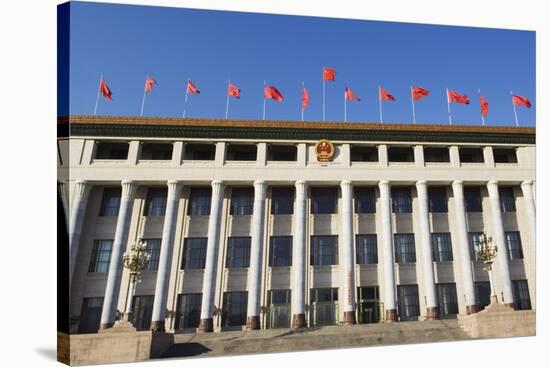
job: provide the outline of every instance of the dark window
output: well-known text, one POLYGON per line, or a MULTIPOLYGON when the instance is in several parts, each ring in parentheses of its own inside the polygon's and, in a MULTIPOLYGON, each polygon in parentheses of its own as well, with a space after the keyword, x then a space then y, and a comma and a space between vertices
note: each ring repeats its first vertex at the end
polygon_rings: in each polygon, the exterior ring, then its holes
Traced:
POLYGON ((228 244, 226 264, 226 268, 245 268, 249 267, 250 255, 251 237, 232 237, 228 239, 228 244))
POLYGON ((154 299, 153 295, 142 295, 138 296, 133 296, 133 313, 132 315, 134 328, 135 326, 138 331, 145 330, 149 330, 151 325, 152 313, 154 299))
POLYGON ((513 189, 512 187, 501 187, 500 189, 499 187, 499 192, 500 204, 501 212, 505 213, 506 212, 516 212, 515 199, 513 189))
POLYGON ((268 150, 267 161, 296 161, 297 157, 297 147, 294 145, 268 145, 268 150))
POLYGON ((122 160, 126 160, 128 156, 129 146, 129 142, 96 142, 95 153, 94 159, 101 159, 122 160))
POLYGON ((433 213, 444 213, 448 212, 448 202, 446 188, 442 187, 428 187, 428 191, 429 211, 433 213))
POLYGON ((376 234, 367 234, 363 235, 356 235, 356 264, 378 264, 377 243, 377 238, 376 234))
POLYGON ((474 283, 475 289, 475 294, 477 306, 478 310, 480 311, 490 304, 490 282, 486 281, 482 281, 480 282, 476 282, 474 283))
POLYGON ((184 150, 184 160, 215 160, 215 152, 216 146, 213 144, 204 144, 186 143, 184 150))
POLYGON ((257 157, 257 146, 249 144, 228 144, 227 149, 227 156, 226 160, 231 161, 256 161, 257 157))
POLYGON ((81 311, 79 325, 79 333, 96 333, 99 329, 101 317, 103 302, 103 297, 96 297, 92 298, 84 298, 81 311))
POLYGON ((514 148, 493 148, 493 152, 494 162, 497 163, 517 163, 517 158, 516 149, 514 148))
POLYGON ((268 293, 268 302, 269 308, 267 313, 268 323, 268 328, 290 328, 290 319, 291 311, 290 307, 291 301, 291 291, 287 289, 277 289, 275 290, 270 290, 268 293))
POLYGON ((519 232, 515 231, 505 232, 505 237, 507 250, 509 259, 523 259, 523 254, 521 240, 519 232))
POLYGON ((414 234, 394 234, 395 258, 396 263, 416 263, 415 243, 414 234))
POLYGON ((477 253, 477 249, 480 245, 480 240, 483 233, 481 232, 470 232, 468 233, 469 237, 469 242, 471 257, 472 260, 476 261, 481 260, 478 255, 477 253))
POLYGON ((530 297, 527 280, 512 280, 512 284, 514 301, 514 308, 517 310, 530 310, 531 306, 530 297))
POLYGON ((202 300, 202 293, 192 293, 190 294, 179 294, 178 296, 176 314, 176 329, 192 328, 196 328, 199 326, 202 300))
POLYGON ((212 190, 211 187, 192 187, 190 190, 190 195, 188 209, 188 215, 193 216, 206 216, 210 215, 210 210, 212 190))
POLYGON ((294 188, 290 187, 273 187, 271 194, 271 214, 276 215, 280 215, 293 214, 294 194, 294 188))
POLYGON ((140 160, 172 160, 173 143, 153 143, 145 142, 141 144, 140 160))
POLYGON ((391 146, 387 148, 388 152, 388 161, 391 162, 414 162, 414 152, 412 147, 391 147, 391 146))
POLYGON ((95 240, 94 243, 91 259, 88 271, 96 273, 104 273, 108 272, 112 249, 113 241, 111 240, 95 240))
POLYGON ((418 289, 418 285, 397 285, 398 307, 398 312, 400 321, 413 321, 418 320, 418 316, 420 315, 418 289))
POLYGON ((310 261, 311 265, 338 265, 338 245, 337 247, 338 237, 336 236, 311 236, 311 257, 310 261))
POLYGON ((222 326, 226 327, 229 326, 240 326, 246 324, 247 306, 247 301, 248 295, 246 291, 240 292, 225 292, 224 294, 222 312, 222 326))
POLYGON ((147 188, 147 197, 146 202, 144 208, 144 216, 153 217, 164 216, 166 207, 167 197, 167 188, 147 188))
POLYGON ((338 288, 314 288, 312 289, 311 290, 311 301, 314 302, 331 302, 338 301, 338 288))
POLYGON ((337 188, 311 188, 311 201, 312 199, 311 212, 313 214, 333 214, 337 212, 337 188))
POLYGON ((161 245, 161 239, 148 239, 144 240, 146 245, 146 249, 150 256, 150 260, 147 265, 145 269, 147 271, 158 271, 160 253, 161 245))
POLYGON ((378 162, 378 147, 352 145, 350 151, 351 149, 351 162, 378 162))
POLYGON ((432 233, 431 237, 433 261, 440 262, 449 261, 453 261, 453 257, 450 233, 432 233))
POLYGON ((252 215, 253 211, 254 193, 254 189, 250 187, 237 187, 232 189, 231 199, 230 214, 235 216, 252 215))
POLYGON ((270 236, 270 243, 269 266, 273 267, 284 266, 292 266, 292 236, 270 236))
POLYGON ((205 265, 206 256, 207 248, 207 238, 186 238, 184 241, 184 254, 182 264, 182 269, 204 269, 205 265))
POLYGON ((464 194, 465 206, 466 212, 482 212, 482 205, 480 189, 479 187, 469 187, 464 189, 464 194))
POLYGON ((480 148, 459 148, 459 154, 460 162, 463 163, 483 163, 484 161, 483 150, 480 148))
POLYGON ((268 293, 268 302, 270 305, 279 304, 290 304, 291 302, 291 291, 286 289, 280 289, 276 290, 270 290, 268 293))
POLYGON ((311 301, 312 305, 310 309, 311 324, 315 326, 330 325, 336 324, 338 320, 338 314, 337 304, 338 298, 338 288, 316 288, 311 290, 311 301))
POLYGON ((424 161, 427 163, 442 163, 440 162, 446 163, 450 162, 449 148, 445 147, 424 147, 424 161))
POLYGON ((103 193, 100 211, 99 215, 105 217, 113 217, 118 216, 118 213, 120 205, 121 195, 121 187, 110 187, 103 189, 103 193))
POLYGON ((392 213, 412 213, 412 206, 411 191, 410 187, 391 187, 392 205, 392 213))
POLYGON ((376 213, 376 196, 374 187, 361 187, 354 189, 355 205, 355 213, 376 213))
POLYGON ((457 292, 455 283, 441 283, 437 285, 438 306, 441 317, 458 314, 457 292))

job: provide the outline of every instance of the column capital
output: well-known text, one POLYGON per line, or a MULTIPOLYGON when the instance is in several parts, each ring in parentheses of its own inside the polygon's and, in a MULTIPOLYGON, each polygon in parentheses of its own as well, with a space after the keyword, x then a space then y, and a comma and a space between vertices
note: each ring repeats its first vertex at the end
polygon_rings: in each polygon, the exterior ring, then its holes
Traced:
POLYGON ((88 181, 84 180, 76 180, 74 183, 73 196, 74 198, 82 200, 86 200, 88 195, 90 191, 91 186, 88 181))
POLYGON ((343 188, 348 187, 352 187, 353 185, 352 181, 348 180, 344 180, 340 182, 340 186, 343 188))
POLYGON ((135 194, 137 188, 137 184, 133 181, 129 180, 123 180, 121 183, 122 188, 122 192, 121 197, 124 198, 132 198, 135 194))
POLYGON ((461 180, 456 180, 452 182, 452 183, 453 188, 454 186, 461 187, 463 186, 463 181, 461 180))
POLYGON ((522 182, 521 185, 522 186, 532 186, 533 182, 533 180, 526 180, 522 182))
POLYGON ((379 181, 378 185, 381 186, 389 186, 389 181, 385 180, 380 180, 382 181, 379 181))
POLYGON ((263 180, 257 180, 252 184, 254 185, 255 195, 255 200, 261 200, 265 199, 266 193, 267 183, 263 180))
POLYGON ((307 181, 303 180, 299 180, 295 182, 296 192, 297 197, 300 192, 304 196, 307 188, 307 181))
POLYGON ((418 180, 416 183, 416 185, 417 187, 422 186, 427 186, 427 181, 425 180, 418 180))
POLYGON ((221 180, 213 180, 212 182, 211 180, 212 193, 212 197, 213 197, 220 193, 222 190, 224 186, 224 182, 221 180))
POLYGON ((494 180, 491 180, 487 182, 487 186, 496 186, 498 185, 498 181, 494 180))
POLYGON ((182 182, 177 180, 170 180, 168 181, 167 182, 168 192, 168 196, 179 196, 180 193, 182 188, 182 182))

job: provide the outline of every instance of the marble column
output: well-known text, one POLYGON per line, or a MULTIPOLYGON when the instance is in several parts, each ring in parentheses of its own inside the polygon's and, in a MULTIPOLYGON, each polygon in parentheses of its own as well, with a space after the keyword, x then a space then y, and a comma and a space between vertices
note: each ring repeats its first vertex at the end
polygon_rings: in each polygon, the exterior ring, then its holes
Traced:
POLYGON ((69 227, 69 276, 70 282, 71 284, 74 271, 80 243, 80 239, 90 190, 90 184, 83 180, 78 180, 74 184, 72 199, 72 204, 70 212, 69 227))
POLYGON ((291 298, 292 320, 292 328, 301 328, 306 327, 305 306, 305 296, 306 288, 305 277, 308 266, 306 261, 307 227, 307 182, 300 180, 295 183, 296 192, 293 219, 293 237, 291 281, 292 283, 291 298))
POLYGON ((342 181, 340 185, 342 193, 341 234, 341 239, 340 243, 342 247, 341 251, 342 257, 340 261, 341 279, 344 298, 341 303, 343 307, 343 325, 355 324, 356 320, 355 309, 356 311, 355 290, 354 265, 353 248, 354 243, 353 232, 353 187, 351 181, 342 181))
POLYGON ((533 190, 533 181, 524 181, 521 185, 527 216, 527 221, 529 224, 529 232, 530 238, 531 248, 535 248, 536 240, 536 211, 533 190))
POLYGON ((121 181, 122 191, 120 205, 111 255, 109 267, 105 294, 101 318, 100 330, 109 328, 113 326, 115 321, 123 267, 122 257, 128 242, 128 235, 134 198, 137 186, 133 181, 121 181))
POLYGON ((266 183, 263 181, 254 181, 254 189, 255 193, 251 229, 251 238, 250 261, 248 272, 248 297, 246 327, 247 330, 256 330, 260 329, 260 307, 262 256, 264 241, 265 206, 266 192, 266 183))
POLYGON ((168 190, 166 207, 161 244, 161 248, 159 258, 159 264, 157 273, 153 308, 152 313, 151 330, 165 332, 165 323, 168 293, 173 253, 179 203, 182 185, 180 181, 167 181, 168 190))
POLYGON ((419 205, 419 213, 418 217, 420 230, 419 233, 420 242, 419 244, 422 249, 422 256, 421 263, 424 279, 424 289, 426 300, 426 319, 431 320, 438 319, 439 317, 435 280, 431 241, 431 234, 429 222, 428 197, 427 181, 421 180, 416 183, 419 205))
POLYGON ((218 256, 220 237, 220 230, 223 198, 224 186, 223 182, 219 180, 214 180, 211 184, 212 188, 211 207, 208 229, 207 251, 206 256, 203 280, 202 295, 201 315, 198 332, 213 332, 213 316, 217 269, 218 261, 218 256))
POLYGON ((379 184, 381 207, 380 219, 381 225, 382 249, 383 262, 384 280, 384 298, 385 318, 386 322, 390 322, 397 321, 396 294, 395 269, 393 247, 393 237, 391 221, 390 186, 388 181, 380 181, 379 184))

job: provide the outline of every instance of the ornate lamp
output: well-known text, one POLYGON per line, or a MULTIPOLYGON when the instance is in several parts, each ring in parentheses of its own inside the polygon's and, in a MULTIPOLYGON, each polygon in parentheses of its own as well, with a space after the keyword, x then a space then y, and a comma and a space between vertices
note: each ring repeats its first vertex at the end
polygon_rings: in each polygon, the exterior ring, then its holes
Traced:
POLYGON ((123 317, 123 321, 132 323, 132 319, 133 297, 139 277, 142 272, 146 267, 150 260, 151 256, 146 250, 146 244, 140 237, 136 243, 132 244, 129 251, 123 254, 123 265, 129 272, 129 279, 127 297, 126 310, 123 317))
POLYGON ((498 248, 496 246, 492 246, 492 238, 484 233, 480 234, 479 244, 475 246, 475 251, 479 259, 483 260, 484 266, 484 270, 488 272, 489 276, 490 284, 490 292, 491 290, 490 300, 491 304, 498 302, 494 287, 492 273, 492 267, 495 259, 497 255, 498 248))

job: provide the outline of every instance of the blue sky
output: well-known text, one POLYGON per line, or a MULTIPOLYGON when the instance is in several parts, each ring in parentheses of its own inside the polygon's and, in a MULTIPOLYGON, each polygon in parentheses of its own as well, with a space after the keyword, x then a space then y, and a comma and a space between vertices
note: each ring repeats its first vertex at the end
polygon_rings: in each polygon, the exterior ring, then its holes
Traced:
POLYGON ((99 101, 98 115, 139 115, 146 73, 159 82, 146 98, 144 116, 178 117, 182 115, 186 81, 189 76, 202 93, 188 97, 187 117, 224 118, 228 78, 241 89, 241 100, 230 100, 230 118, 262 119, 263 81, 277 87, 285 97, 285 102, 267 101, 267 119, 300 120, 301 82, 305 83, 312 99, 304 120, 322 120, 322 68, 329 65, 337 71, 336 80, 326 84, 326 121, 344 121, 344 87, 348 86, 361 98, 361 102, 349 102, 347 115, 350 122, 379 122, 377 86, 381 85, 396 97, 397 102, 383 102, 384 121, 390 123, 412 123, 410 85, 416 85, 430 89, 430 96, 416 103, 417 123, 448 123, 445 87, 470 96, 470 106, 451 104, 454 124, 481 124, 477 89, 489 100, 490 110, 486 121, 487 125, 515 125, 509 90, 531 99, 533 109, 518 108, 520 125, 534 126, 535 122, 535 32, 383 22, 231 12, 206 11, 176 8, 85 3, 75 2, 71 8, 70 114, 93 114, 99 79, 102 72, 113 93, 113 101, 99 101))

